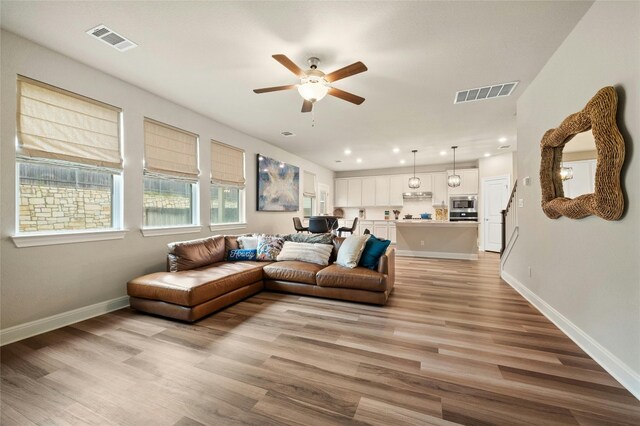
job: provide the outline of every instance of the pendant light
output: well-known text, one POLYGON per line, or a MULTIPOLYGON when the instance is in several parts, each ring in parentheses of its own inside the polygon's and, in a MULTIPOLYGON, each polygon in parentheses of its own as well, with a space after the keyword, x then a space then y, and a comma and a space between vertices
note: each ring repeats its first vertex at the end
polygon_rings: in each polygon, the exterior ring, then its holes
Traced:
POLYGON ((453 154, 453 174, 448 176, 447 181, 448 186, 451 187, 456 187, 460 186, 461 182, 461 178, 460 176, 456 174, 455 167, 455 150, 459 147, 457 146, 452 146, 453 154))
POLYGON ((414 156, 413 173, 413 177, 409 178, 408 183, 409 188, 413 189, 417 189, 421 186, 421 182, 420 178, 416 177, 415 168, 415 161, 417 150, 412 150, 413 156, 414 156))

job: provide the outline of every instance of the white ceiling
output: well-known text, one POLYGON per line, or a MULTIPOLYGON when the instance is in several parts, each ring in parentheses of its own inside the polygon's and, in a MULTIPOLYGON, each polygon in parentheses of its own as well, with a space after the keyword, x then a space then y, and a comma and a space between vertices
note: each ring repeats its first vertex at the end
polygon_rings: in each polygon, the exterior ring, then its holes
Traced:
POLYGON ((485 153, 496 154, 501 136, 515 149, 516 143, 516 100, 590 6, 592 2, 310 2, 49 2, 1 1, 2 27, 270 143, 336 171, 397 167, 401 158, 411 165, 411 149, 418 149, 417 165, 441 163, 451 159, 450 145, 458 145, 457 158, 462 161, 477 159, 485 153), (367 98, 360 107, 329 96, 315 105, 315 127, 311 126, 312 115, 300 113, 302 101, 296 90, 255 95, 251 89, 297 83, 295 76, 270 57, 277 53, 285 54, 305 70, 308 56, 320 57, 320 69, 329 72, 360 60, 366 64, 370 71, 336 82, 333 86, 367 98), (511 97, 453 105, 456 90, 516 80, 521 81, 511 97), (101 23, 139 44, 138 48, 122 53, 84 33, 101 23), (297 136, 284 139, 281 131, 291 131, 297 136), (347 146, 353 153, 348 157, 343 152, 347 146), (440 150, 448 150, 446 157, 439 155, 440 150), (398 154, 391 153, 394 147, 401 148, 398 154))

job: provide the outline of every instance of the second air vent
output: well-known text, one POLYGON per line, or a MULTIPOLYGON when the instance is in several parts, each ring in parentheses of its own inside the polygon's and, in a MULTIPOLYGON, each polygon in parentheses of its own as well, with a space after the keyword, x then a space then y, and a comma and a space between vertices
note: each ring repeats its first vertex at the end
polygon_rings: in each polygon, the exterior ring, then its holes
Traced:
POLYGON ((133 48, 137 46, 137 44, 115 32, 103 25, 100 25, 85 32, 120 51, 125 51, 133 48))
POLYGON ((518 82, 516 80, 515 82, 503 83, 490 86, 486 86, 478 88, 462 90, 457 92, 454 99, 454 104, 456 104, 502 97, 509 96, 517 86, 518 82))

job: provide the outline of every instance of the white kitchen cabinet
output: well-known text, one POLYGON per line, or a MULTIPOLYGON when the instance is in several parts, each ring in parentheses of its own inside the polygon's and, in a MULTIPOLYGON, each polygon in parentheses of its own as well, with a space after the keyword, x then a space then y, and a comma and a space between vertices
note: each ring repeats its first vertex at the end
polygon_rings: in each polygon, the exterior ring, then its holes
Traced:
MULTIPOLYGON (((448 187, 448 195, 471 194, 477 194, 478 192, 479 182, 478 169, 457 169, 455 173, 461 176, 461 182, 460 186, 454 188, 448 187)), ((447 170, 447 176, 448 176, 453 174, 453 170, 447 170)))
POLYGON ((359 222, 357 235, 363 235, 365 229, 369 229, 370 232, 373 233, 374 225, 374 221, 368 220, 359 221, 359 222))
POLYGON ((389 239, 393 245, 394 244, 396 243, 396 224, 394 223, 389 223, 388 226, 388 235, 387 239, 389 239))
POLYGON ((348 179, 335 179, 335 198, 334 203, 336 207, 346 207, 348 204, 348 179))
POLYGON ((380 176, 375 178, 375 206, 379 206, 384 207, 390 206, 390 176, 380 176))
POLYGON ((404 187, 404 179, 402 175, 394 175, 389 178, 389 206, 395 207, 399 206, 403 206, 403 199, 402 195, 404 187))
POLYGON ((361 202, 360 206, 368 207, 369 206, 376 206, 376 183, 377 179, 374 177, 366 177, 361 179, 361 202))
POLYGON ((348 188, 347 207, 362 207, 362 178, 351 178, 347 180, 348 184, 348 188))
POLYGON ((437 205, 443 204, 448 205, 447 180, 447 172, 437 172, 432 174, 432 191, 433 195, 432 200, 432 204, 437 205))
POLYGON ((416 177, 420 178, 420 187, 416 189, 408 187, 409 178, 413 177, 413 174, 404 175, 403 192, 428 192, 432 190, 431 173, 416 173, 416 177))
POLYGON ((376 237, 380 239, 388 239, 388 227, 387 223, 381 222, 382 223, 376 222, 374 225, 372 232, 375 236, 376 237))

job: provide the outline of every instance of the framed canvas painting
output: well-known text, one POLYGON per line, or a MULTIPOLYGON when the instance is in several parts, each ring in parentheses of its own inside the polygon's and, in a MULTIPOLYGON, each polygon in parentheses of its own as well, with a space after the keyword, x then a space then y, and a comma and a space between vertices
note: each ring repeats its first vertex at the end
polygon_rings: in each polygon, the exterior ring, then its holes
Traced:
POLYGON ((258 154, 257 157, 257 211, 299 211, 299 168, 298 167, 258 154))

